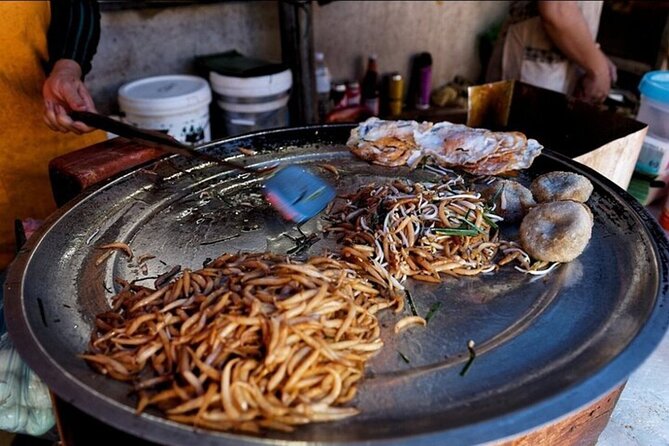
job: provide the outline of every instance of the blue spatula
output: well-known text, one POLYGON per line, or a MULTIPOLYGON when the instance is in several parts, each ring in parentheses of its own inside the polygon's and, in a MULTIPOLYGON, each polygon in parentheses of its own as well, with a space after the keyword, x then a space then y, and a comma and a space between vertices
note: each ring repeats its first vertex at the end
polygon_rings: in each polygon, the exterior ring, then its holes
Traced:
POLYGON ((300 223, 308 220, 323 210, 335 197, 335 192, 332 187, 319 177, 297 166, 291 165, 277 170, 265 183, 264 195, 269 202, 288 220, 300 223))

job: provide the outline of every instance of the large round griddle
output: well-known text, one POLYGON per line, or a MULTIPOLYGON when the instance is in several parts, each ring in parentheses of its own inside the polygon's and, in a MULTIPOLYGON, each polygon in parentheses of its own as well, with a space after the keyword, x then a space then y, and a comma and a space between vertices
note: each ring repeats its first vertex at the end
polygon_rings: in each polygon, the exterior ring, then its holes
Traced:
MULTIPOLYGON (((61 398, 110 425, 143 438, 168 445, 347 444, 474 444, 508 437, 539 427, 577 410, 617 386, 647 358, 669 326, 667 264, 669 245, 655 221, 632 197, 592 170, 548 150, 518 179, 526 183, 539 174, 554 170, 573 171, 590 177, 595 189, 589 203, 594 215, 593 237, 583 255, 543 278, 524 275, 507 266, 497 273, 473 278, 449 279, 439 286, 409 283, 419 313, 424 315, 437 300, 443 304, 426 327, 393 334, 392 327, 398 316, 389 312, 381 314, 385 347, 370 362, 354 403, 363 413, 348 420, 300 427, 292 434, 272 432, 257 436, 201 430, 167 421, 151 410, 137 417, 129 387, 93 372, 78 355, 86 350, 95 314, 107 309, 119 277, 152 287, 154 278, 177 265, 193 269, 224 252, 269 250, 283 254, 295 245, 281 233, 299 235, 293 225, 283 222, 260 196, 260 178, 197 161, 173 157, 149 165, 88 191, 53 215, 12 264, 8 275, 5 302, 8 327, 18 349, 26 361, 61 398), (119 252, 97 267, 98 245, 116 241, 130 243, 136 255, 132 262, 119 252), (464 377, 460 373, 468 359, 467 341, 476 341, 477 357, 464 377), (142 254, 154 254, 145 271, 135 263, 142 254)), ((239 146, 260 150, 258 155, 237 160, 258 167, 277 163, 302 165, 329 179, 341 193, 373 181, 380 183, 400 176, 434 182, 436 174, 423 170, 394 169, 372 166, 353 157, 343 146, 352 126, 336 125, 267 131, 213 143, 201 149, 217 156, 230 156, 239 146), (337 166, 342 173, 339 179, 317 166, 323 162, 337 166)), ((328 238, 312 246, 306 255, 334 248, 334 241, 328 238)), ((316 231, 323 222, 315 218, 302 228, 306 232, 316 231)), ((514 227, 503 229, 508 238, 514 237, 514 227)))

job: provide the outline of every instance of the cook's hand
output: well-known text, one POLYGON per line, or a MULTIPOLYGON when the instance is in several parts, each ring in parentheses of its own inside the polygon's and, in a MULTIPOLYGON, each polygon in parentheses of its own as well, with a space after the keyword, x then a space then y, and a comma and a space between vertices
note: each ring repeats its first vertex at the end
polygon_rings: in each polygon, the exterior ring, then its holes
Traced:
POLYGON ((579 82, 578 88, 576 89, 575 96, 580 99, 590 102, 599 103, 603 102, 607 97, 610 91, 612 82, 612 71, 610 63, 607 57, 600 52, 600 57, 592 68, 588 69, 579 82))
POLYGON ((78 121, 73 121, 67 114, 71 111, 96 111, 95 106, 88 90, 81 79, 81 69, 78 63, 72 60, 62 59, 55 63, 53 69, 43 85, 43 95, 45 108, 44 115, 44 120, 47 126, 52 130, 66 133, 70 131, 80 134, 95 130, 78 121))

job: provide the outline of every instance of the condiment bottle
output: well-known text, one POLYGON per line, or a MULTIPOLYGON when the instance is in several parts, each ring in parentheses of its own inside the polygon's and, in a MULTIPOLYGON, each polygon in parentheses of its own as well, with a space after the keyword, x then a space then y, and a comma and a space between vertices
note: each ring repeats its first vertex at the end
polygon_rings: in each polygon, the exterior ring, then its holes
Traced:
POLYGON ((361 99, 361 91, 359 82, 355 81, 350 81, 352 82, 348 82, 346 90, 346 101, 348 106, 360 105, 361 99))
POLYGON ((378 116, 379 112, 378 72, 377 63, 377 56, 373 54, 369 56, 367 70, 361 83, 362 104, 368 109, 373 116, 378 116))
POLYGON ((316 86, 318 101, 318 110, 320 119, 322 123, 327 114, 330 110, 330 100, 331 76, 328 68, 325 63, 324 54, 321 52, 315 52, 315 61, 316 69, 315 67, 316 86))
POLYGON ((393 73, 390 77, 389 81, 388 94, 388 110, 390 115, 394 117, 398 116, 402 110, 402 104, 403 88, 404 82, 402 76, 398 73, 393 73))
POLYGON ((336 82, 332 84, 331 96, 331 100, 333 104, 333 109, 340 109, 346 107, 348 104, 346 95, 347 91, 346 83, 342 82, 336 82))

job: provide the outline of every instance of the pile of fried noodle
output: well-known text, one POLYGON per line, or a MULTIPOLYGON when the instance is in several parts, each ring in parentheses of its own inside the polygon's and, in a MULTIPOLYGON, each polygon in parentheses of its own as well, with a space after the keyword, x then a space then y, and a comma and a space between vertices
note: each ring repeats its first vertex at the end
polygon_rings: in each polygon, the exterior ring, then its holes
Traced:
POLYGON ((518 271, 539 275, 549 272, 556 265, 545 262, 532 262, 529 256, 514 242, 501 240, 497 224, 501 219, 478 193, 467 188, 463 177, 456 176, 440 184, 427 184, 396 180, 391 184, 378 186, 370 183, 349 196, 342 197, 344 202, 331 212, 332 225, 328 228, 328 232, 337 234, 344 245, 340 252, 346 259, 357 264, 369 274, 371 280, 391 289, 403 290, 402 282, 408 277, 425 282, 441 283, 441 275, 458 276, 471 276, 494 271, 501 266, 516 261, 518 271))
POLYGON ((117 380, 132 381, 139 396, 138 413, 153 405, 171 420, 212 429, 258 431, 261 427, 290 431, 292 426, 315 421, 337 420, 358 413, 354 407, 338 407, 354 398, 367 359, 382 347, 379 324, 374 313, 385 308, 402 309, 404 299, 380 292, 361 276, 357 266, 325 257, 314 257, 304 264, 270 254, 224 255, 199 271, 187 271, 175 282, 156 290, 129 284, 113 299, 113 309, 96 317, 96 328, 88 353, 83 356, 96 370, 117 380))

